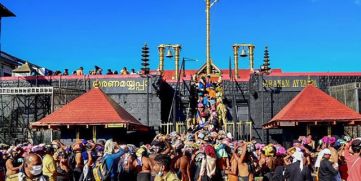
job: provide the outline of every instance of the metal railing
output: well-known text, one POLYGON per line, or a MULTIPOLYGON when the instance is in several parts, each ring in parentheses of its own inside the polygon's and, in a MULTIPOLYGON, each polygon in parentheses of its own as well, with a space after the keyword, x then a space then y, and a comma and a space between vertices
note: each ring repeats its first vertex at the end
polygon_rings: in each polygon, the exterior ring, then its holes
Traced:
POLYGON ((54 90, 54 88, 52 87, 8 87, 4 88, 0 88, 0 94, 3 95, 28 95, 49 94, 53 94, 54 90))
MULTIPOLYGON (((225 132, 230 133, 233 135, 234 139, 241 140, 239 139, 244 139, 248 141, 252 140, 252 128, 253 124, 252 121, 240 121, 238 122, 227 122, 225 126, 225 132)), ((160 127, 161 133, 166 134, 168 134, 174 131, 178 133, 186 133, 188 129, 188 127, 187 123, 183 122, 177 122, 174 124, 170 122, 166 123, 161 123, 160 127)))
POLYGON ((160 132, 164 134, 168 134, 174 131, 175 130, 173 124, 174 123, 169 122, 167 123, 161 123, 160 126, 160 132))

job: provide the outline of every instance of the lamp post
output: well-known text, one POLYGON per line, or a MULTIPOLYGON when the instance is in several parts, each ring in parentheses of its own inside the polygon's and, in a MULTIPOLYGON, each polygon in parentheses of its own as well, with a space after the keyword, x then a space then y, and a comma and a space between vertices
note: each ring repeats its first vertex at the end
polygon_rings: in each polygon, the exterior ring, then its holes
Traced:
POLYGON ((187 61, 191 61, 198 62, 199 60, 198 59, 194 59, 185 57, 183 57, 182 62, 183 60, 182 64, 183 62, 183 77, 187 76, 185 74, 185 62, 187 61))
POLYGON ((249 62, 250 72, 254 72, 254 53, 255 45, 251 44, 242 43, 240 44, 235 44, 231 47, 233 47, 234 57, 234 63, 235 65, 234 70, 235 78, 237 78, 239 77, 238 70, 238 52, 241 47, 242 49, 240 56, 241 57, 245 57, 249 56, 249 62), (248 53, 247 51, 248 49, 248 53))

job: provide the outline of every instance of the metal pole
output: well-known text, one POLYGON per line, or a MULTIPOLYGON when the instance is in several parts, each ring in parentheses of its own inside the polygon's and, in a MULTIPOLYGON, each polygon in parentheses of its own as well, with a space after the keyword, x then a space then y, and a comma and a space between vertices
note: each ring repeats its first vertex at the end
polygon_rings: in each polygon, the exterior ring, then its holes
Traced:
POLYGON ((233 115, 233 119, 234 127, 233 132, 234 136, 238 135, 239 134, 238 129, 236 129, 235 130, 235 126, 237 126, 236 122, 238 122, 237 111, 236 97, 235 94, 235 77, 233 77, 232 86, 231 88, 232 92, 232 104, 233 110, 232 108, 233 115), (237 130, 236 134, 235 132, 237 130))
POLYGON ((250 142, 252 138, 252 122, 250 120, 250 131, 249 129, 250 133, 249 132, 250 135, 250 142))
POLYGON ((149 127, 149 97, 150 99, 149 92, 149 86, 150 88, 149 83, 149 75, 147 75, 147 85, 146 83, 147 87, 147 109, 146 111, 147 117, 146 116, 147 124, 149 127))
POLYGON ((54 129, 50 128, 50 142, 54 141, 53 140, 53 130, 54 129))
POLYGON ((356 103, 356 112, 360 112, 360 107, 359 103, 358 99, 359 101, 359 96, 357 86, 355 83, 355 90, 354 88, 355 94, 355 99, 354 99, 356 103))
POLYGON ((76 139, 80 140, 78 139, 80 139, 80 134, 79 127, 76 127, 76 139))
POLYGON ((93 126, 92 134, 93 136, 93 141, 96 142, 96 126, 93 126))
POLYGON ((173 47, 175 51, 175 77, 178 82, 179 80, 179 62, 180 48, 181 48, 180 45, 177 45, 173 46, 173 47))
POLYGON ((238 77, 238 52, 239 46, 235 45, 233 45, 234 57, 234 75, 236 80, 238 77))
POLYGON ((159 56, 159 71, 162 73, 164 69, 164 48, 165 48, 163 44, 162 44, 158 46, 159 56))
MULTIPOLYGON (((359 96, 358 87, 356 83, 355 84, 355 94, 356 108, 356 112, 360 112, 361 110, 360 111, 360 107, 359 103, 361 103, 357 100, 359 100, 359 96)), ((354 129, 354 127, 356 128, 356 130, 357 135, 358 137, 360 132, 359 129, 360 131, 359 127, 361 126, 358 125, 356 126, 353 126, 352 127, 352 133, 354 129)))
POLYGON ((207 74, 211 74, 211 66, 210 49, 210 0, 206 0, 206 64, 207 74))
POLYGON ((249 52, 250 66, 250 71, 253 72, 254 72, 254 50, 255 46, 251 45, 249 47, 249 52))
POLYGON ((310 125, 308 123, 306 126, 306 133, 307 135, 311 134, 311 132, 310 125))
POLYGON ((172 109, 173 113, 173 125, 175 125, 177 117, 176 102, 177 100, 176 95, 175 97, 177 91, 178 91, 176 87, 175 93, 173 94, 175 94, 174 97, 172 104, 173 111, 172 109))
POLYGON ((183 77, 186 77, 185 66, 185 58, 183 56, 182 62, 183 66, 182 71, 183 69, 183 77))
POLYGON ((54 111, 54 90, 52 90, 51 99, 51 113, 55 112, 54 111))

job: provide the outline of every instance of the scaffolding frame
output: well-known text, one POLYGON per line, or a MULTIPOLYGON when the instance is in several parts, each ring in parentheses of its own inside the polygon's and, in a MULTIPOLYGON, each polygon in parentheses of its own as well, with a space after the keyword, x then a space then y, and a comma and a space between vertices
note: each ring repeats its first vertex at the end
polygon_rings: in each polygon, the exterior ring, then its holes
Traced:
MULTIPOLYGON (((360 107, 360 98, 359 92, 361 92, 361 83, 359 82, 355 82, 353 83, 344 84, 342 85, 332 86, 328 88, 328 91, 331 96, 335 98, 342 103, 359 113, 361 112, 360 107)), ((357 137, 361 136, 361 126, 359 125, 352 125, 350 126, 345 126, 345 132, 349 135, 353 137, 357 137)))
MULTIPOLYGON (((34 138, 39 135, 31 129, 30 124, 41 119, 55 110, 71 101, 85 92, 86 86, 86 80, 82 79, 81 85, 79 85, 79 80, 71 81, 75 79, 62 79, 60 77, 57 79, 53 79, 46 83, 42 83, 38 84, 38 79, 34 80, 36 82, 31 82, 21 79, 1 82, 0 93, 0 142, 8 144, 15 144, 34 141, 34 138)), ((40 136, 44 138, 44 135, 40 136)))
POLYGON ((361 112, 360 111, 359 99, 360 97, 358 93, 360 89, 361 91, 361 83, 359 82, 353 82, 355 83, 350 83, 341 85, 333 86, 329 87, 328 91, 330 95, 346 105, 357 112, 361 112))

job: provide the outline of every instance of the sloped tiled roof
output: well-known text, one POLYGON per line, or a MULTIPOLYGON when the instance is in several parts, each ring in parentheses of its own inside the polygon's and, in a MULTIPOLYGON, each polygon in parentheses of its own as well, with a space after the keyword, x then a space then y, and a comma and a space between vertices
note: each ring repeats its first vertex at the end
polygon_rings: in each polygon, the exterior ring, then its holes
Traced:
POLYGON ((144 130, 149 128, 142 124, 122 107, 109 97, 99 88, 92 88, 89 92, 85 93, 51 114, 40 120, 32 124, 33 127, 50 126, 82 125, 96 125, 121 124, 125 125, 129 128, 144 130))
POLYGON ((360 121, 361 119, 361 115, 324 92, 311 84, 305 88, 295 97, 276 115, 267 123, 263 125, 266 128, 274 127, 277 123, 284 122, 335 122, 333 121, 339 122, 339 121, 343 122, 360 121))

